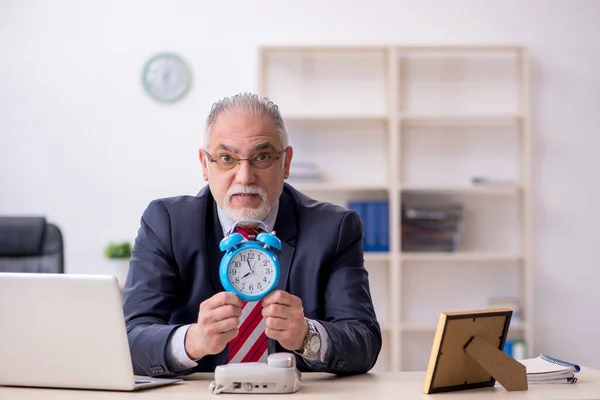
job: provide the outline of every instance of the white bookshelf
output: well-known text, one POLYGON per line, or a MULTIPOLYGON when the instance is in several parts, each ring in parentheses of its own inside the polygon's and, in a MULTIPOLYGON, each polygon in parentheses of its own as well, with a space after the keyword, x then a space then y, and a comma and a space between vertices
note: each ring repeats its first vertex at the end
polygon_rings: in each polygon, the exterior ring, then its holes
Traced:
POLYGON ((372 296, 383 331, 384 345, 375 371, 425 370, 439 312, 487 308, 487 299, 494 297, 517 297, 524 319, 511 322, 510 337, 525 339, 530 357, 534 346, 532 329, 533 311, 531 237, 530 133, 528 56, 524 48, 517 46, 400 46, 268 46, 259 48, 258 91, 280 105, 295 153, 290 183, 310 196, 347 206, 352 199, 386 199, 389 204, 389 252, 365 252, 365 266, 369 270, 372 296), (461 203, 466 214, 460 247, 454 252, 401 252, 401 206, 421 196, 434 196, 461 203), (294 162, 312 162, 318 164, 321 174, 316 182, 293 180, 294 162), (471 178, 482 175, 498 183, 472 184, 471 178))

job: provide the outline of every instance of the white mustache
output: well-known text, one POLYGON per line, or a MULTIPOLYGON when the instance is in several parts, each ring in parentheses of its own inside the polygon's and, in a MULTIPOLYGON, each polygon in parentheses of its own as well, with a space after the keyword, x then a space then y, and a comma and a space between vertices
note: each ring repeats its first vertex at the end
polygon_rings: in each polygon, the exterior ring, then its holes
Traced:
POLYGON ((257 194, 261 196, 261 198, 265 198, 266 197, 266 193, 260 188, 255 186, 235 186, 237 187, 232 187, 228 190, 227 194, 228 198, 230 198, 234 195, 245 194, 257 194))
POLYGON ((237 221, 250 219, 255 220, 262 220, 267 216, 271 208, 265 191, 259 187, 251 185, 249 186, 237 185, 239 186, 230 187, 227 192, 223 207, 223 211, 228 218, 233 221, 237 221), (257 208, 237 210, 231 207, 232 196, 240 194, 255 194, 261 196, 261 203, 257 208))

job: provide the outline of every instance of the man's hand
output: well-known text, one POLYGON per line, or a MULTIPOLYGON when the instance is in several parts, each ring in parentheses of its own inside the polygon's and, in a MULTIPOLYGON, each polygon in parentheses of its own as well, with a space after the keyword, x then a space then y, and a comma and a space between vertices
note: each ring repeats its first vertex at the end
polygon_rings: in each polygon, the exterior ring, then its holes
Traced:
POLYGON ((301 299, 284 291, 277 290, 268 294, 263 300, 263 307, 262 314, 266 319, 266 326, 265 333, 267 337, 276 340, 286 349, 292 351, 297 351, 302 349, 305 338, 308 332, 308 324, 305 319, 302 303, 301 299))
POLYGON ((237 336, 239 325, 239 319, 241 312, 242 301, 235 295, 229 292, 220 292, 201 303, 199 311, 197 323, 191 325, 187 332, 185 339, 185 349, 188 355, 192 359, 198 359, 207 355, 220 353, 225 347, 229 341, 237 336))

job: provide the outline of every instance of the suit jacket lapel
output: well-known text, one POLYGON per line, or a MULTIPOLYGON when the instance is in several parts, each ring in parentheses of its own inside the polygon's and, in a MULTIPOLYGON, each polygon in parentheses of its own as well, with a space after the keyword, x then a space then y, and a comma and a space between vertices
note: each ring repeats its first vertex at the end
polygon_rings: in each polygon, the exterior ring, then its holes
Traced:
POLYGON ((276 235, 282 242, 282 249, 277 253, 280 263, 280 278, 276 289, 286 290, 291 266, 296 246, 297 226, 297 217, 295 209, 295 203, 292 197, 284 190, 281 195, 278 213, 274 229, 276 235))
POLYGON ((205 243, 206 247, 203 252, 204 261, 207 267, 208 275, 211 285, 215 293, 223 291, 224 289, 219 277, 219 272, 220 262, 223 255, 219 248, 219 243, 224 237, 218 217, 216 205, 213 196, 209 195, 205 197, 207 198, 205 221, 206 226, 204 230, 206 233, 205 243))
MULTIPOLYGON (((288 282, 290 274, 291 265, 296 247, 296 241, 298 225, 295 201, 287 191, 284 184, 284 189, 280 197, 280 201, 278 213, 274 229, 276 235, 282 242, 282 249, 277 253, 280 263, 280 278, 276 289, 288 291, 288 282)), ((269 354, 283 351, 283 347, 278 347, 277 341, 269 338, 268 343, 269 354)))

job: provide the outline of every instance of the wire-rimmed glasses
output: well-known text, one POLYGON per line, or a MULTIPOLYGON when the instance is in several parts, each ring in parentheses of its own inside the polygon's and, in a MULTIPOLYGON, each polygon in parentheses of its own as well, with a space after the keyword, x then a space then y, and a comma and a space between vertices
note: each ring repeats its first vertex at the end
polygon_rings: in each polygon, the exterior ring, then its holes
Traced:
POLYGON ((233 168, 242 161, 247 161, 252 168, 261 169, 266 169, 272 166, 274 162, 280 159, 289 147, 290 146, 284 148, 281 152, 276 155, 273 155, 267 152, 262 152, 253 157, 245 158, 237 158, 230 154, 226 153, 221 154, 217 159, 213 158, 206 150, 202 149, 208 159, 212 163, 216 163, 216 166, 223 171, 227 171, 233 168))

